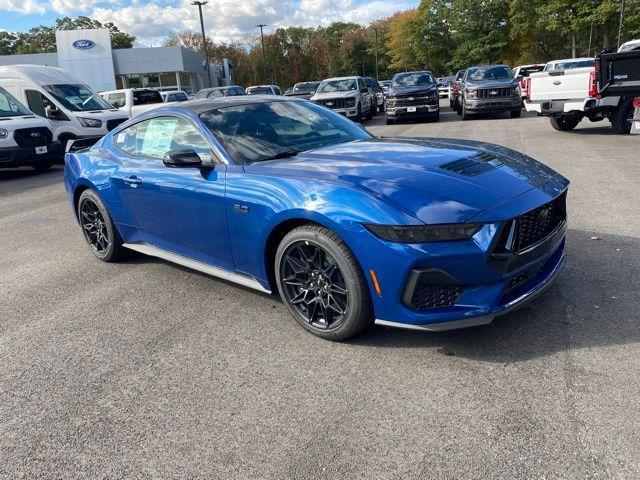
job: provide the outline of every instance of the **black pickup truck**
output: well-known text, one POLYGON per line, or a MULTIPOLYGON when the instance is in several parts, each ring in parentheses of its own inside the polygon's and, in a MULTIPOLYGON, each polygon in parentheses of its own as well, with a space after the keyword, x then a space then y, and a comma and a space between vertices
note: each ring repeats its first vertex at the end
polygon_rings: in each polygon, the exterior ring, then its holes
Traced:
POLYGON ((611 53, 603 52, 596 57, 595 67, 595 71, 597 94, 602 97, 611 96, 618 96, 628 98, 633 98, 633 106, 636 107, 627 114, 627 121, 631 123, 631 133, 640 134, 640 50, 636 50, 619 52, 620 53, 611 53))

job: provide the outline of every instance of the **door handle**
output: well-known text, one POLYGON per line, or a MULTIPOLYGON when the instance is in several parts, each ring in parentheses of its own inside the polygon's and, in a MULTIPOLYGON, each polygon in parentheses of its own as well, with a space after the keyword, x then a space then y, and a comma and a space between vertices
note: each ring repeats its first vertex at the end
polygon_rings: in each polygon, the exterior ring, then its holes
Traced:
POLYGON ((563 82, 557 80, 552 83, 557 86, 557 85, 561 85, 562 83, 563 82))
POLYGON ((124 178, 124 182, 130 185, 135 187, 136 186, 142 184, 142 180, 139 178, 135 176, 129 176, 131 177, 124 178))

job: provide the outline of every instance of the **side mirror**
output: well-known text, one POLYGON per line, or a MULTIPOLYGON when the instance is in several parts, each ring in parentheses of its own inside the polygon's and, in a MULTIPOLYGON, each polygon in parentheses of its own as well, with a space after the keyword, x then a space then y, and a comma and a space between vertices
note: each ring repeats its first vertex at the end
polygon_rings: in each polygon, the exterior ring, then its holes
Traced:
POLYGON ((51 120, 55 120, 59 119, 60 115, 59 116, 59 111, 55 106, 51 106, 49 105, 45 107, 45 116, 46 118, 51 120))
POLYGON ((163 162, 165 166, 174 168, 187 167, 198 167, 202 166, 202 160, 194 150, 188 149, 184 150, 173 150, 166 153, 163 158, 163 162))

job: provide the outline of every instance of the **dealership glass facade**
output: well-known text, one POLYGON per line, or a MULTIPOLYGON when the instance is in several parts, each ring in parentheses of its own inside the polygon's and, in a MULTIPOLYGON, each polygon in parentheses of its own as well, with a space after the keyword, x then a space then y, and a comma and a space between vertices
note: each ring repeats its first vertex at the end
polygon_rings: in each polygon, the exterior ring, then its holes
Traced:
POLYGON ((183 72, 163 72, 161 73, 131 74, 123 75, 116 75, 116 86, 118 89, 123 88, 154 88, 160 90, 183 90, 191 94, 202 88, 202 79, 200 75, 183 72))

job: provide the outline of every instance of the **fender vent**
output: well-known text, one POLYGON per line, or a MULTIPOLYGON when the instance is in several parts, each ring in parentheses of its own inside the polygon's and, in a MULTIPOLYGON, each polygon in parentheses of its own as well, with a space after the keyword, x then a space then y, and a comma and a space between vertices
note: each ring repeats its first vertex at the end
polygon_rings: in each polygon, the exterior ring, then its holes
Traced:
POLYGON ((503 164, 498 156, 489 152, 481 152, 476 154, 443 164, 438 167, 462 175, 469 176, 474 176, 501 167, 503 164))

